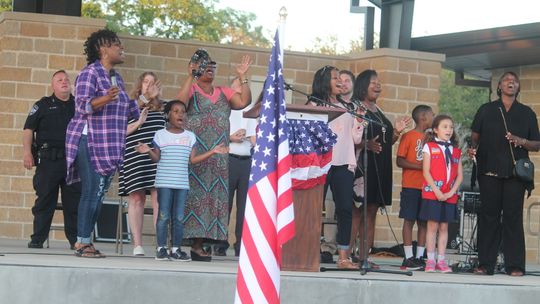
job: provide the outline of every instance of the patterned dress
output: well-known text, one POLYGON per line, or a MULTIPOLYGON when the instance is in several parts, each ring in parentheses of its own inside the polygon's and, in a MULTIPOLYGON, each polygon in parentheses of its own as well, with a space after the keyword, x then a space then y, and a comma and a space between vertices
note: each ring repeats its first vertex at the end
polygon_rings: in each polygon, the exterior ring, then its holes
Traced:
MULTIPOLYGON (((165 120, 163 112, 159 111, 150 111, 146 120, 138 130, 126 137, 126 147, 123 165, 119 174, 119 195, 126 196, 136 191, 153 188, 156 174, 156 163, 153 163, 147 154, 141 154, 135 151, 135 146, 140 142, 145 143, 151 146, 154 134, 165 127, 165 120)), ((134 122, 134 119, 128 123, 134 122)))
MULTIPOLYGON (((228 154, 217 154, 198 164, 190 165, 190 187, 187 204, 185 208, 184 233, 184 238, 202 238, 214 240, 227 240, 228 214, 228 154)), ((229 124, 230 106, 229 101, 234 93, 230 88, 222 87, 215 87, 212 95, 205 94, 195 83, 191 91, 191 96, 187 114, 187 120, 186 129, 195 133, 197 142, 195 146, 198 155, 214 148, 218 144, 222 143, 228 146, 229 142, 229 124)))

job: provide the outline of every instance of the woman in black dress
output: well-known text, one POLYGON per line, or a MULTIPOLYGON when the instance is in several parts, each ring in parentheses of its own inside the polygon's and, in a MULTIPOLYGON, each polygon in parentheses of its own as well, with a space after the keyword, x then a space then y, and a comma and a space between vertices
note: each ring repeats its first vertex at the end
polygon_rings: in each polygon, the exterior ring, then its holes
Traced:
MULTIPOLYGON (((357 76, 354 86, 354 90, 352 99, 361 101, 363 105, 367 110, 365 115, 372 120, 384 124, 385 127, 375 124, 369 124, 367 132, 367 142, 362 141, 361 148, 367 147, 368 154, 367 175, 366 181, 368 185, 367 194, 367 237, 369 249, 373 246, 374 239, 376 214, 379 207, 391 205, 393 181, 392 176, 392 146, 398 139, 400 135, 410 123, 411 117, 403 117, 396 119, 394 126, 390 121, 376 104, 377 100, 381 93, 382 87, 375 70, 365 70, 357 76)), ((360 233, 361 241, 364 237, 363 224, 363 216, 361 216, 360 233)), ((361 242, 360 251, 360 258, 364 259, 365 252, 363 246, 363 242, 361 242)), ((363 154, 363 149, 360 154, 358 163, 362 166, 363 154)))

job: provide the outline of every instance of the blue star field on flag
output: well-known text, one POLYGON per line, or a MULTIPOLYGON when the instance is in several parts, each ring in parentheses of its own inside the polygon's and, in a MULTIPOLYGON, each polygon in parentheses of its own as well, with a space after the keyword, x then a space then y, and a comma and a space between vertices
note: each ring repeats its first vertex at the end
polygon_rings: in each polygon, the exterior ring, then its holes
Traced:
POLYGON ((282 71, 281 56, 279 52, 279 40, 276 32, 275 44, 272 51, 267 77, 264 85, 264 89, 259 119, 258 130, 256 136, 256 143, 252 160, 252 164, 249 187, 255 184, 262 178, 274 171, 277 166, 277 159, 278 147, 281 142, 288 140, 289 127, 286 117, 286 111, 284 89, 284 81, 282 71))

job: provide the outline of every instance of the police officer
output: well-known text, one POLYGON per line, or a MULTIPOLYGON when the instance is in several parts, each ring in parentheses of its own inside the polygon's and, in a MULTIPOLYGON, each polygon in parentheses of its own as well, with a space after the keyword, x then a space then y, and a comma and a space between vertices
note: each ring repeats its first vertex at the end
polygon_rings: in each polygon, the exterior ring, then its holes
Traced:
POLYGON ((24 126, 23 137, 23 159, 24 167, 29 170, 34 166, 36 167, 33 184, 37 197, 32 212, 34 217, 32 238, 28 244, 28 248, 43 248, 43 243, 48 237, 50 228, 57 203, 59 188, 61 189, 61 196, 64 218, 64 231, 72 249, 76 241, 77 231, 77 213, 80 196, 80 182, 72 185, 66 185, 65 180, 66 175, 65 146, 66 128, 74 113, 74 98, 71 94, 71 84, 67 74, 63 69, 53 73, 52 82, 53 95, 44 97, 35 103, 30 111, 24 126))

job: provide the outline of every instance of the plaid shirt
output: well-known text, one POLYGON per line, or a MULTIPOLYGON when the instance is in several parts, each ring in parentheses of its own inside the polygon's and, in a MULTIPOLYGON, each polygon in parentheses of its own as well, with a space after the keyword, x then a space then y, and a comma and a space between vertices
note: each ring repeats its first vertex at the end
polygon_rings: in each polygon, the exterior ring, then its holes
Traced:
POLYGON ((80 137, 85 125, 87 125, 88 148, 92 167, 99 175, 111 175, 122 165, 125 147, 127 123, 130 118, 138 119, 139 113, 136 101, 130 100, 126 92, 124 83, 120 75, 116 73, 117 82, 121 91, 117 100, 113 101, 94 111, 91 106, 90 102, 97 97, 104 96, 111 87, 109 74, 98 60, 83 69, 77 77, 75 87, 75 114, 68 126, 66 134, 66 148, 67 174, 66 180, 68 184, 81 180, 76 171, 75 161, 77 154, 80 137))

